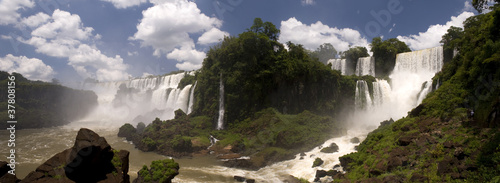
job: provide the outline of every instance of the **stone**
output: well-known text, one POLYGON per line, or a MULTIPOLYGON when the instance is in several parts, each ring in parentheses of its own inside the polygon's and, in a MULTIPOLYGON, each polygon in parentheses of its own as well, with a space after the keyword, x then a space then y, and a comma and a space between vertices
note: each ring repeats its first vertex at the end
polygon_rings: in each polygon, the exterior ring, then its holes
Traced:
POLYGON ((350 142, 354 144, 359 143, 360 143, 360 142, 359 138, 355 137, 351 139, 350 142))

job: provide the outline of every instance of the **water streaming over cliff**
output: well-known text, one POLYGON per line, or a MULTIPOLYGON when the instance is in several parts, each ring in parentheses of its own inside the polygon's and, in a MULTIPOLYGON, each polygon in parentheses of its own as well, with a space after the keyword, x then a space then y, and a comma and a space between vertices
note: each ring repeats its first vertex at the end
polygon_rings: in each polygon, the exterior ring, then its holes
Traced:
POLYGON ((375 58, 373 57, 364 57, 358 59, 356 66, 355 74, 359 76, 369 75, 374 76, 375 76, 375 58))
MULTIPOLYGON (((388 81, 379 79, 372 83, 374 88, 369 92, 373 95, 371 107, 367 97, 362 97, 362 93, 358 98, 358 91, 367 91, 364 81, 358 81, 356 89, 356 104, 357 108, 361 108, 367 110, 366 116, 377 116, 371 119, 387 119, 392 118, 396 120, 406 115, 408 111, 420 104, 428 93, 432 91, 432 77, 443 67, 443 51, 442 46, 428 49, 405 53, 397 54, 396 63, 394 70, 389 77, 390 85, 388 81), (367 107, 363 105, 368 105, 367 107)), ((375 123, 381 121, 373 121, 375 123)))
POLYGON ((222 75, 221 73, 219 88, 220 86, 219 107, 219 113, 217 125, 216 129, 218 130, 222 130, 224 127, 224 116, 225 112, 224 101, 224 85, 222 77, 222 75))
POLYGON ((88 83, 84 83, 82 89, 89 89, 95 91, 98 96, 99 105, 97 109, 84 120, 93 120, 97 119, 102 120, 122 120, 125 122, 137 122, 141 121, 147 123, 151 122, 154 118, 158 117, 162 119, 172 119, 174 116, 174 111, 180 109, 187 113, 190 113, 194 100, 194 85, 188 84, 182 88, 178 88, 180 81, 187 75, 193 75, 195 72, 184 72, 180 73, 162 76, 152 76, 124 81, 88 83))
POLYGON ((331 59, 326 63, 331 64, 333 65, 331 66, 333 70, 337 70, 341 72, 342 75, 346 75, 347 74, 347 70, 346 59, 331 59))

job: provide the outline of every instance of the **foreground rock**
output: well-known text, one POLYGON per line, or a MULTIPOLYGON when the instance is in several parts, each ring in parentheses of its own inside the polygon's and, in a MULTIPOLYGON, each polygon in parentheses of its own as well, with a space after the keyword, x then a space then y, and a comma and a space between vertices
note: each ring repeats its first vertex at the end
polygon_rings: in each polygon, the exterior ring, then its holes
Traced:
POLYGON ((50 182, 107 182, 112 183, 117 182, 122 183, 126 183, 130 182, 128 173, 129 165, 129 152, 125 150, 118 151, 111 148, 105 139, 89 129, 82 128, 78 133, 73 147, 55 155, 37 168, 36 170, 28 174, 21 182, 24 183, 30 183, 37 182, 41 183, 50 182))
POLYGON ((16 176, 9 173, 12 169, 8 166, 8 163, 4 161, 0 161, 0 183, 15 183, 20 181, 16 176))

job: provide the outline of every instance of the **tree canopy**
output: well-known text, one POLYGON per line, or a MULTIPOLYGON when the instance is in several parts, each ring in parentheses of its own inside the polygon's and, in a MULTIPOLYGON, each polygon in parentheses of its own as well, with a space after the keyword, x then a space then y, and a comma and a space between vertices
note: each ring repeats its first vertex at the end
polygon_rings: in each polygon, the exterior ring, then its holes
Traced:
POLYGON ((318 58, 319 61, 326 65, 328 61, 328 60, 336 58, 337 54, 337 50, 334 48, 332 44, 328 43, 323 43, 325 44, 320 45, 316 50, 311 53, 311 56, 315 58, 318 58))
POLYGON ((371 46, 371 50, 375 59, 375 69, 377 77, 383 77, 389 75, 392 71, 395 65, 396 59, 396 55, 399 53, 408 52, 412 51, 405 43, 395 38, 388 39, 383 42, 381 37, 375 37, 372 41, 371 46))
POLYGON ((348 50, 344 52, 343 53, 343 58, 345 58, 348 66, 348 75, 353 74, 356 67, 357 62, 359 58, 363 57, 367 57, 370 56, 368 52, 366 47, 355 46, 357 47, 352 47, 348 50))
POLYGON ((489 8, 490 6, 490 4, 495 3, 499 3, 500 1, 500 0, 473 0, 472 3, 473 7, 480 13, 482 13, 482 11, 489 8))

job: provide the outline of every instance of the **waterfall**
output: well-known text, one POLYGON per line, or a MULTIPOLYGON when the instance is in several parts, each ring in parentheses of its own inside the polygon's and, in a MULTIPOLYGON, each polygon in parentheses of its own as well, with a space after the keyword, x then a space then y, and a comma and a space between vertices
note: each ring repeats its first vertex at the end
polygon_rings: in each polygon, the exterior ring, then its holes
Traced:
MULTIPOLYGON (((356 116, 354 120, 359 121, 366 121, 365 125, 378 125, 379 122, 391 118, 395 120, 399 119, 408 114, 406 113, 421 103, 428 93, 432 92, 432 78, 436 72, 440 71, 443 65, 443 51, 442 47, 437 47, 428 49, 405 53, 397 54, 396 63, 394 70, 389 76, 390 80, 377 79, 373 84, 372 90, 369 91, 365 81, 357 81, 355 96, 356 116), (372 96, 371 100, 369 92, 372 96)), ((357 74, 364 72, 367 65, 368 58, 363 58, 358 61, 357 74)))
POLYGON ((356 85, 355 98, 355 103, 356 109, 361 109, 361 110, 365 109, 369 109, 372 105, 373 104, 371 98, 368 86, 366 81, 362 80, 358 80, 356 85))
POLYGON ((224 106, 224 86, 222 78, 222 74, 221 73, 220 80, 220 88, 219 105, 219 114, 217 126, 217 130, 222 130, 224 125, 224 115, 225 111, 224 106))
POLYGON ((196 87, 197 83, 197 80, 191 89, 191 91, 189 101, 188 107, 187 114, 190 114, 192 112, 194 103, 194 91, 196 87))
POLYGON ((373 102, 375 107, 383 105, 385 103, 390 103, 391 101, 391 87, 387 81, 385 80, 380 79, 376 79, 376 82, 373 82, 373 102))
POLYGON ((107 106, 101 113, 108 113, 107 116, 112 116, 118 120, 131 120, 139 117, 143 117, 147 116, 148 119, 140 119, 144 122, 152 121, 153 118, 159 117, 162 119, 172 119, 174 116, 174 111, 180 109, 187 113, 191 113, 195 85, 187 85, 182 88, 178 88, 180 81, 187 75, 193 75, 195 72, 182 72, 182 73, 160 76, 151 76, 144 78, 139 78, 125 81, 85 83, 82 88, 92 90, 98 95, 99 105, 107 106), (115 98, 118 96, 117 92, 124 93, 128 97, 115 98), (126 87, 126 91, 119 91, 122 85, 126 87), (113 105, 116 100, 120 100, 119 105, 113 105))
POLYGON ((440 71, 443 65, 443 47, 436 47, 422 50, 398 54, 396 60, 396 64, 393 72, 401 72, 422 73, 426 73, 432 75, 431 77, 436 73, 440 71))
POLYGON ((362 57, 364 58, 359 58, 356 65, 356 72, 355 70, 356 75, 361 76, 368 75, 375 76, 375 61, 374 57, 362 57))
POLYGON ((336 70, 340 71, 342 75, 346 75, 347 69, 346 63, 346 59, 331 59, 326 63, 332 64, 332 70, 336 70))

